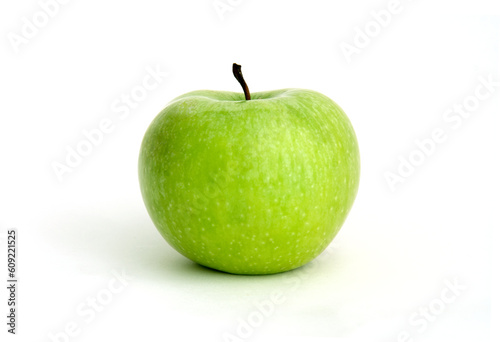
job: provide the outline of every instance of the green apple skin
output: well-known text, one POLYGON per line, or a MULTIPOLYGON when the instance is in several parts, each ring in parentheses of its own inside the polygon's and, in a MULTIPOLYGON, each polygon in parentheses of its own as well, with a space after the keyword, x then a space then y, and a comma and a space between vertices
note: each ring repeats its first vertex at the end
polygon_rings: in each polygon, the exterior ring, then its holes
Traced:
POLYGON ((320 254, 331 242, 344 222, 357 194, 360 174, 360 162, 358 144, 352 125, 342 109, 329 98, 315 91, 300 89, 285 89, 254 93, 251 100, 246 101, 241 93, 201 90, 188 93, 174 99, 151 123, 142 142, 139 159, 139 181, 145 205, 153 222, 166 241, 181 254, 197 263, 213 269, 236 274, 271 274, 294 269, 307 263, 320 254))

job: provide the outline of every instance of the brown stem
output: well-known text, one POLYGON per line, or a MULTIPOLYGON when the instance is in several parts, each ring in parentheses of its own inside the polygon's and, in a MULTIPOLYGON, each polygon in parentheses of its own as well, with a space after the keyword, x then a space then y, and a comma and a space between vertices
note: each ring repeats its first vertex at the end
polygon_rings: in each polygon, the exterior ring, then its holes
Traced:
POLYGON ((242 74, 241 69, 241 65, 239 65, 235 63, 233 63, 233 74, 234 76, 238 81, 242 87, 245 95, 245 99, 247 100, 251 100, 250 92, 242 74))

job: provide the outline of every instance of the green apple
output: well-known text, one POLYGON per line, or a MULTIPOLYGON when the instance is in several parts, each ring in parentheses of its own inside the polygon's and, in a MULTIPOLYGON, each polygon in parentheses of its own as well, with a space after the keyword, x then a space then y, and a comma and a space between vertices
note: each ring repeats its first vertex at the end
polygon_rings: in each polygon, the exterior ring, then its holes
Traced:
POLYGON ((139 157, 139 178, 142 195, 150 217, 163 237, 175 250, 195 262, 207 267, 234 274, 272 274, 300 267, 318 256, 331 242, 347 217, 356 196, 360 177, 360 161, 357 140, 351 123, 341 108, 329 98, 315 91, 300 89, 287 89, 250 93, 242 77, 240 65, 234 64, 233 72, 242 85, 245 93, 203 90, 188 93, 176 98, 167 105, 152 122, 144 136, 139 157))

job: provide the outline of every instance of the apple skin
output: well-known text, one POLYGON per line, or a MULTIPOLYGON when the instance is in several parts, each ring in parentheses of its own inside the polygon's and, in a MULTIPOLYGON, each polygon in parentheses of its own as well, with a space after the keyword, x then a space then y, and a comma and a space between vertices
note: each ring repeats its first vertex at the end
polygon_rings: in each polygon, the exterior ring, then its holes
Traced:
POLYGON ((201 90, 188 93, 174 99, 151 123, 142 142, 139 159, 139 182, 145 205, 153 222, 166 241, 178 252, 197 263, 213 269, 236 274, 271 274, 294 269, 307 263, 320 254, 335 237, 345 220, 357 194, 360 174, 360 160, 357 140, 351 123, 341 108, 329 98, 315 91, 300 89, 284 89, 273 91, 253 93, 251 100, 246 101, 242 93, 201 90))

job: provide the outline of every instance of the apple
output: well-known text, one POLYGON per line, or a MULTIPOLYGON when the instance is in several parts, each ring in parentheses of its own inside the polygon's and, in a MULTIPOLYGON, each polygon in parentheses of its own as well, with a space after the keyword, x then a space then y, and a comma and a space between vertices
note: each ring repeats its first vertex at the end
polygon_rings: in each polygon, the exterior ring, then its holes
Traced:
POLYGON ((139 182, 146 209, 161 235, 178 252, 197 263, 210 268, 234 274, 271 274, 294 269, 307 263, 320 254, 335 237, 348 215, 357 193, 360 174, 360 160, 357 140, 352 125, 343 110, 329 98, 315 91, 300 89, 287 89, 250 93, 242 75, 240 65, 233 64, 233 73, 243 87, 244 93, 203 90, 190 92, 174 99, 160 112, 147 129, 140 149, 139 164, 139 182))

